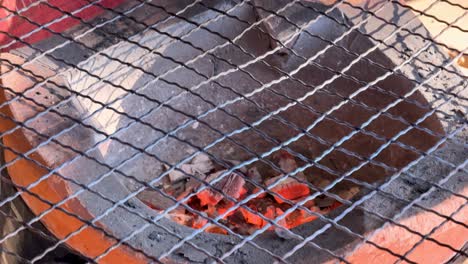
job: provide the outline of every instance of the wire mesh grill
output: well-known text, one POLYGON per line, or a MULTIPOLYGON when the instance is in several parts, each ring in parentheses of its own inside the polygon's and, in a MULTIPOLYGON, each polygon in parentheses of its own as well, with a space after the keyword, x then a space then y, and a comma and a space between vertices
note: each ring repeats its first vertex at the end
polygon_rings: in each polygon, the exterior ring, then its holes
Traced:
POLYGON ((399 1, 370 1, 365 4, 341 0, 324 5, 307 1, 177 1, 171 4, 160 1, 26 1, 5 1, 0 4, 2 15, 1 101, 3 164, 2 185, 16 188, 13 193, 2 190, 1 215, 12 227, 5 228, 0 241, 4 260, 21 263, 41 263, 65 245, 91 262, 188 262, 303 263, 333 261, 352 262, 372 261, 417 263, 427 251, 439 252, 431 259, 436 262, 455 262, 466 257, 467 210, 466 77, 459 63, 465 57, 466 47, 455 49, 438 40, 450 30, 466 35, 466 6, 446 0, 432 0, 421 10, 399 1), (210 215, 190 203, 207 190, 218 194, 229 207, 210 215), (215 178, 204 177, 183 168, 202 154, 220 168, 215 178), (240 212, 256 216, 263 223, 247 234, 235 230, 226 219, 240 212), (272 217, 249 206, 266 196, 281 200, 284 211, 272 217), (35 233, 47 242, 45 247, 23 251, 11 245, 27 232, 35 233), (254 189, 233 198, 223 187, 233 174, 254 189), (172 222, 174 213, 182 211, 203 221, 195 230, 172 222), (138 197, 149 191, 169 204, 163 208, 151 209, 138 197), (288 198, 289 193, 278 192, 292 183, 308 186, 307 196, 288 198), (460 13, 448 22, 432 14, 442 4, 455 8, 460 13), (275 177, 270 181, 255 180, 246 169, 265 166, 275 177), (296 211, 315 220, 290 229, 285 224, 296 211), (28 218, 7 209, 23 199, 34 215, 28 218), (330 199, 341 206, 325 212, 310 206, 319 199, 330 199), (179 196, 169 193, 163 187, 182 183, 196 186, 179 196), (421 19, 431 19, 444 27, 431 36, 420 23, 421 19), (298 164, 289 170, 276 161, 277 153, 287 153, 298 164), (205 232, 214 227, 223 230, 224 235, 205 232), (169 181, 176 173, 185 180, 169 181), (451 230, 458 235, 448 237, 443 234, 451 230))

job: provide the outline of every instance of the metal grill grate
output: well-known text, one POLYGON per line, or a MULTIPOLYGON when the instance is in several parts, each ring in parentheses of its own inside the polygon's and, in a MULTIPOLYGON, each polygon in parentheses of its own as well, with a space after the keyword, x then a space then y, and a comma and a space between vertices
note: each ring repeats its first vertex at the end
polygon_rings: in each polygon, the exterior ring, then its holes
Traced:
POLYGON ((342 0, 324 4, 308 1, 147 1, 140 0, 20 1, 1 2, 1 131, 4 154, 2 184, 17 189, 10 194, 2 190, 1 211, 5 228, 0 240, 3 260, 14 263, 43 263, 64 246, 91 262, 110 263, 139 262, 304 263, 333 261, 352 262, 454 262, 466 258, 467 210, 466 88, 465 47, 455 49, 439 39, 454 31, 466 38, 466 5, 446 0, 429 0, 420 10, 411 2, 379 0, 360 3, 342 0), (207 190, 221 195, 228 207, 211 215, 192 204, 207 190), (241 212, 256 215, 262 223, 246 234, 234 229, 228 219, 241 212), (182 167, 204 154, 217 168, 217 177, 201 176, 182 167), (226 191, 227 181, 234 174, 252 189, 236 198, 226 191), (30 231, 44 240, 44 246, 21 250, 15 241, 30 231), (252 202, 266 200, 265 195, 284 210, 272 217, 252 207, 252 202), (193 230, 173 221, 175 211, 198 218, 203 223, 193 230), (291 198, 278 191, 293 184, 307 185, 307 195, 291 198), (169 204, 163 208, 152 208, 140 198, 147 191, 169 204), (6 210, 23 200, 35 215, 29 217, 6 210), (297 212, 315 220, 290 228, 284 225, 297 212), (278 153, 287 153, 298 165, 289 170, 277 162, 278 153), (255 179, 244 168, 265 168, 261 176, 280 175, 269 181, 255 179), (319 200, 331 199, 338 207, 325 210, 310 207, 319 200), (444 7, 457 11, 450 20, 441 19, 434 11, 444 7), (186 191, 191 183, 195 188, 177 197, 166 189, 178 185, 186 191), (439 26, 438 31, 429 33, 422 23, 428 19, 439 26), (215 226, 226 234, 208 233, 215 226), (182 181, 170 181, 177 171, 182 181))

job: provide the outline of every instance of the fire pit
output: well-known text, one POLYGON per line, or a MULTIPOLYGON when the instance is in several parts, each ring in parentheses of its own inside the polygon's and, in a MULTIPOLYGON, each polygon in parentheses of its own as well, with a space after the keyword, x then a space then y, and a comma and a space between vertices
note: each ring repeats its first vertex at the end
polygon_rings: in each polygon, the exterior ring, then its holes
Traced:
MULTIPOLYGON (((159 261, 168 262, 196 262, 269 263, 273 260, 307 263, 311 259, 325 261, 348 253, 363 235, 381 228, 383 224, 369 216, 393 219, 389 211, 398 211, 397 201, 386 209, 384 204, 364 206, 343 219, 329 220, 354 209, 353 202, 383 190, 376 189, 431 152, 454 153, 458 159, 467 153, 460 145, 443 142, 465 126, 442 124, 426 94, 417 91, 413 79, 400 72, 388 57, 393 52, 378 49, 369 37, 349 28, 366 18, 355 16, 356 9, 351 6, 325 13, 328 7, 314 3, 294 4, 284 12, 280 10, 286 3, 265 4, 258 1, 237 3, 228 1, 191 3, 180 2, 164 5, 152 2, 147 9, 136 8, 140 1, 126 1, 119 7, 97 4, 103 13, 95 19, 47 40, 51 48, 70 41, 45 57, 37 54, 44 42, 19 48, 3 57, 2 73, 20 66, 20 70, 1 78, 5 91, 1 101, 12 102, 3 108, 4 131, 21 126, 3 137, 8 170, 26 202, 56 237, 84 255, 102 263, 159 261), (124 16, 81 38, 80 34, 115 16, 124 16), (272 13, 281 15, 263 22, 272 13), (30 157, 12 162, 23 154, 30 157)), ((427 183, 399 182, 395 188, 409 188, 388 195, 400 201, 427 187, 427 183)), ((415 17, 401 13, 402 6, 395 4, 386 8, 408 20, 415 17)), ((434 175, 428 166, 417 171, 434 175)), ((448 198, 435 204, 453 202, 448 198)), ((458 247, 463 238, 454 242, 458 247)), ((378 243, 367 241, 378 248, 378 243)))

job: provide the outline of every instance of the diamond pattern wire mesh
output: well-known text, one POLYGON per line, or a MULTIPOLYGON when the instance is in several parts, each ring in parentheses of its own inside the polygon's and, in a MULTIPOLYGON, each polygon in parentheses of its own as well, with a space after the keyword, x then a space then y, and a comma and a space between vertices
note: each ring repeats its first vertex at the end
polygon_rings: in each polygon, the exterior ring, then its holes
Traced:
POLYGON ((434 234, 455 227, 467 233, 466 191, 466 77, 454 66, 466 51, 466 46, 452 58, 442 56, 444 49, 454 50, 437 39, 447 31, 455 29, 466 34, 468 29, 458 22, 466 18, 467 7, 445 0, 432 0, 423 11, 397 1, 377 1, 364 7, 342 0, 325 7, 305 1, 280 1, 270 6, 260 1, 181 1, 177 4, 138 0, 116 4, 111 1, 81 1, 72 7, 52 1, 1 2, 2 17, 0 23, 16 18, 31 30, 2 30, 1 49, 9 54, 1 58, 2 94, 2 112, 2 145, 6 159, 2 166, 2 181, 18 190, 0 201, 1 209, 23 197, 36 215, 26 220, 0 209, 5 218, 15 222, 17 227, 3 234, 0 240, 2 252, 20 263, 38 263, 65 244, 88 257, 90 262, 112 262, 121 250, 141 262, 266 262, 297 263, 316 254, 318 263, 330 259, 347 263, 358 261, 354 256, 367 246, 383 259, 414 263, 424 243, 448 251, 450 256, 466 257, 466 249, 434 234), (208 188, 220 193, 233 205, 216 217, 210 217, 187 204, 191 199, 208 188), (266 224, 247 235, 231 230, 222 219, 241 208, 260 217, 266 224), (180 168, 189 161, 203 153, 226 170, 209 182, 180 168), (181 198, 174 197, 157 186, 175 170, 202 184, 181 198), (27 256, 5 245, 26 231, 35 233, 50 242, 50 246, 27 256), (282 214, 271 219, 246 205, 265 193, 280 197, 289 207, 282 214), (234 172, 258 189, 242 198, 231 197, 215 185, 234 172), (299 201, 286 198, 273 190, 289 179, 305 184, 314 192, 299 201), (208 221, 197 229, 184 229, 166 218, 179 207, 208 221), (157 213, 140 205, 136 197, 146 190, 151 190, 171 201, 171 205, 157 213), (242 168, 260 162, 282 176, 267 184, 252 180, 242 168), (318 219, 295 229, 288 229, 281 225, 288 215, 299 209, 318 219), (309 202, 323 195, 343 204, 327 215, 310 209, 309 202), (285 171, 270 158, 279 150, 285 150, 301 163, 292 171, 285 171), (458 8, 461 14, 449 22, 430 14, 441 3, 458 8), (418 22, 424 16, 444 25, 442 30, 430 37, 418 22), (330 178, 325 185, 317 184, 297 176, 312 170, 330 178), (35 180, 17 180, 23 164, 36 168, 39 173, 35 180), (384 88, 385 80, 403 78, 412 86, 406 90, 384 88), (391 231, 407 240, 405 247, 394 247, 381 237, 391 231), (267 36, 270 47, 254 49, 248 44, 256 35, 267 36), (356 185, 360 191, 355 197, 344 199, 335 190, 356 185), (304 39, 320 43, 316 52, 305 52, 297 47, 304 39), (239 164, 230 164, 223 155, 231 148, 242 157, 239 164), (57 196, 45 196, 42 188, 49 181, 56 181, 57 196), (350 37, 370 39, 370 47, 345 44, 350 37), (300 145, 312 140, 318 147, 314 154, 303 152, 300 145), (332 23, 331 30, 344 29, 334 39, 319 31, 332 23), (33 142, 27 147, 12 144, 19 133, 33 142), (431 141, 419 144, 412 142, 411 133, 425 134, 431 141), (203 231, 216 225, 228 232, 227 236, 209 234, 203 231), (386 176, 376 181, 358 175, 371 170, 386 176), (27 79, 26 86, 19 88, 15 82, 7 82, 8 75, 27 79), (84 239, 83 234, 97 232, 106 244, 84 239), (285 25, 290 33, 285 36, 268 27, 269 20, 278 28, 285 25), (333 99, 327 107, 310 103, 316 97, 333 99), (51 215, 63 217, 66 227, 53 227, 51 215), (418 113, 410 116, 394 110, 403 104, 418 113), (397 149, 405 162, 395 163, 389 149, 397 149), (328 162, 332 157, 349 159, 345 167, 328 162), (41 10, 55 14, 48 20, 32 14, 41 10), (428 125, 436 116, 444 130, 438 130, 428 125), (362 97, 371 90, 373 96, 382 95, 382 102, 362 97), (369 77, 358 72, 364 64, 377 70, 369 70, 369 77), (382 51, 392 59, 394 66, 375 54, 382 51), (410 222, 422 213, 429 224, 410 222), (343 65, 338 64, 332 54, 345 54, 343 65), (311 66, 322 79, 307 78, 311 66), (291 10, 307 11, 302 22, 291 10), (155 164, 164 164, 168 169, 154 172, 155 164), (332 122, 337 130, 319 130, 332 122), (283 134, 270 131, 269 127, 290 131, 283 134), (355 111, 353 119, 343 118, 347 111, 355 111), (375 128, 379 120, 386 120, 381 131, 375 128), (284 88, 288 85, 301 86, 296 92, 284 88), (284 235, 272 238, 271 227, 284 235), (96 18, 85 15, 90 9, 99 14, 96 18), (294 117, 305 114, 315 118, 301 120, 294 117), (59 25, 65 21, 73 26, 64 30, 59 25), (252 113, 242 113, 242 105, 247 105, 252 113), (245 10, 255 11, 256 17, 248 17, 245 10), (37 226, 42 220, 48 231, 37 226), (344 90, 330 88, 338 83, 344 90), (450 198, 452 207, 443 207, 450 198), (356 88, 346 90, 350 82, 356 88), (16 115, 15 106, 23 111, 16 115))

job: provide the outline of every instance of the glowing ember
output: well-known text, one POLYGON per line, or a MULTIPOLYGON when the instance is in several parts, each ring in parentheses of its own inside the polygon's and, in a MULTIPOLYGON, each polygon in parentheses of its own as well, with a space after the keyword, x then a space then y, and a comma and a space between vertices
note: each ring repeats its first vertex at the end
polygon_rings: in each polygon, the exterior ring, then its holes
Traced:
MULTIPOLYGON (((237 201, 241 200, 248 196, 261 190, 247 181, 240 175, 246 175, 250 180, 258 183, 262 181, 266 186, 278 181, 281 175, 264 179, 255 166, 248 169, 243 168, 238 172, 234 172, 226 176, 220 181, 191 197, 186 204, 191 210, 181 206, 170 212, 169 217, 175 222, 197 229, 207 225, 206 232, 228 235, 228 231, 208 221, 208 217, 212 219, 224 214, 236 204, 225 197, 228 196, 237 201)), ((241 234, 250 234, 268 224, 268 220, 273 220, 282 215, 293 206, 284 199, 296 202, 303 200, 312 193, 305 181, 305 176, 298 172, 295 177, 304 182, 288 177, 271 189, 271 193, 263 193, 227 214, 219 222, 234 232, 241 234)), ((200 187, 201 183, 195 179, 191 179, 179 171, 169 173, 169 182, 164 185, 163 190, 179 200, 200 187)), ((227 170, 221 169, 217 170, 213 164, 207 157, 196 157, 191 164, 183 164, 180 169, 198 177, 202 180, 210 182, 217 178, 227 170)), ((290 229, 314 220, 318 217, 302 209, 295 209, 278 222, 279 226, 290 229)), ((154 210, 164 210, 173 204, 161 195, 156 195, 154 191, 147 191, 139 198, 154 210)), ((323 200, 318 204, 312 200, 303 205, 313 212, 320 214, 326 214, 342 204, 332 199, 327 201, 323 200)), ((279 152, 275 157, 279 166, 283 172, 288 173, 293 172, 297 167, 296 161, 288 152, 279 152)), ((232 164, 239 163, 231 160, 232 164)), ((275 226, 268 229, 274 230, 275 226)))

